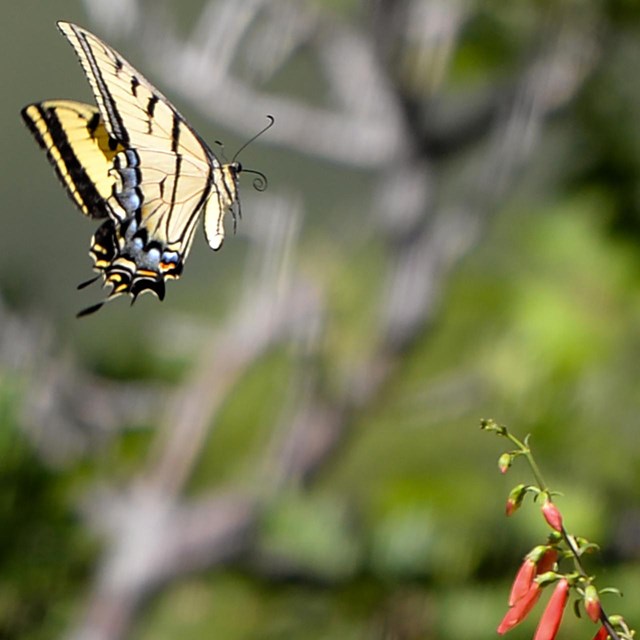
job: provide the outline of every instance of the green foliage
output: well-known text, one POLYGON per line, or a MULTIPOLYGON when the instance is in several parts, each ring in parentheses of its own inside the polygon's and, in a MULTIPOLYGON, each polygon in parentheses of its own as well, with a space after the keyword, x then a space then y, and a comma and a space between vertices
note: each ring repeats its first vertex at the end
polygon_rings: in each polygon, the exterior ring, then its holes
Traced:
MULTIPOLYGON (((606 49, 606 64, 601 65, 588 84, 582 98, 575 107, 576 119, 579 128, 581 151, 573 168, 574 178, 580 184, 598 185, 606 192, 613 206, 607 215, 613 228, 624 234, 632 233, 636 238, 640 235, 640 195, 637 185, 637 177, 640 172, 640 124, 637 117, 637 106, 640 100, 640 90, 635 83, 628 81, 628 72, 640 63, 640 51, 637 45, 637 31, 627 23, 610 35, 606 49)), ((636 21, 640 20, 636 9, 636 21)))
POLYGON ((259 471, 264 463, 264 447, 269 434, 276 426, 282 410, 282 403, 290 392, 289 382, 290 366, 289 354, 283 351, 277 351, 267 354, 240 380, 220 411, 202 453, 202 457, 190 482, 189 490, 194 492, 210 486, 244 478, 254 480, 254 470, 259 471))
POLYGON ((71 513, 66 478, 45 468, 26 442, 4 421, 2 440, 0 444, 0 589, 0 635, 3 639, 44 640, 60 633, 66 620, 70 603, 77 597, 77 590, 84 582, 93 556, 92 549, 81 526, 71 513))
POLYGON ((288 493, 278 496, 277 500, 269 506, 262 521, 257 549, 261 564, 276 575, 289 576, 308 576, 315 581, 331 583, 344 581, 353 577, 360 564, 362 545, 351 525, 348 505, 341 503, 338 496, 331 494, 325 496, 311 495, 302 492, 293 494, 288 493))

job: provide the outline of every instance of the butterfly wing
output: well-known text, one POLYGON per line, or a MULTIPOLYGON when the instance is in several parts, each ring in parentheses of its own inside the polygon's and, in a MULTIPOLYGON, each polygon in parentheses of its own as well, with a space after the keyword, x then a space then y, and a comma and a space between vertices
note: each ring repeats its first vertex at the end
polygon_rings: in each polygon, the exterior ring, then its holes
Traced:
POLYGON ((121 147, 108 134, 97 107, 68 100, 51 100, 27 105, 21 112, 22 117, 38 143, 45 151, 58 176, 71 198, 84 214, 93 218, 107 218, 111 212, 106 200, 111 197, 115 181, 110 171, 113 160, 121 147))
MULTIPOLYGON (((119 269, 105 268, 105 280, 112 285, 112 294, 141 292, 137 283, 152 284, 163 278, 178 277, 189 251, 198 219, 205 208, 209 229, 216 229, 206 236, 212 248, 218 249, 224 236, 222 221, 226 212, 234 209, 237 198, 236 180, 232 179, 227 165, 221 165, 215 156, 163 94, 108 45, 86 30, 67 22, 59 22, 58 26, 73 47, 88 78, 107 132, 120 145, 113 161, 114 190, 107 203, 116 224, 114 231, 119 249, 111 263, 119 269)), ((104 264, 94 256, 97 268, 104 264)), ((157 291, 155 285, 143 287, 157 291)))
MULTIPOLYGON (((50 101, 29 105, 23 109, 22 116, 38 142, 45 150, 60 179, 77 206, 89 217, 107 219, 94 235, 91 251, 95 269, 111 287, 110 298, 127 292, 135 299, 141 292, 150 291, 163 298, 165 280, 179 277, 190 248, 199 217, 204 213, 206 238, 213 249, 219 249, 224 238, 223 220, 227 211, 239 215, 237 176, 241 167, 236 163, 222 164, 164 95, 109 46, 91 33, 71 23, 60 21, 57 25, 76 51, 96 99, 97 107, 66 100, 50 101)), ((95 311, 100 305, 96 305, 85 312, 95 311)))
MULTIPOLYGON (((138 177, 138 190, 143 202, 143 225, 148 212, 157 217, 171 217, 166 226, 168 243, 178 241, 193 214, 197 214, 209 195, 212 170, 221 166, 219 162, 166 97, 115 51, 90 32, 68 22, 59 22, 58 26, 75 50, 89 81, 108 132, 126 149, 136 150, 138 156, 135 167, 138 177)), ((131 203, 114 207, 118 217, 124 219, 133 213, 131 203)), ((122 158, 121 168, 132 168, 130 159, 122 158)))

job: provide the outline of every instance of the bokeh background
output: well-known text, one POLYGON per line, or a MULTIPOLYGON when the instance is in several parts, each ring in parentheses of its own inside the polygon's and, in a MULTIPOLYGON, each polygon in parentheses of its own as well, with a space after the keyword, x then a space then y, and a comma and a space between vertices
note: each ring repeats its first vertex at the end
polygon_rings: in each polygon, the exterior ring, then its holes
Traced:
MULTIPOLYGON (((533 507, 506 521, 503 504, 512 485, 531 480, 522 464, 502 478, 495 465, 504 443, 478 429, 480 417, 493 417, 531 440, 570 529, 602 545, 589 568, 625 592, 624 600, 608 596, 604 604, 636 625, 640 592, 640 82, 640 7, 630 1, 546 0, 195 0, 3 2, 0 53, 3 90, 0 104, 2 225, 0 259, 0 639, 291 639, 491 639, 505 610, 509 583, 523 555, 546 536, 545 524, 533 507), (228 158, 273 115, 277 124, 242 153, 242 164, 268 174, 269 190, 256 194, 249 176, 241 176, 242 221, 215 255, 198 234, 182 280, 169 284, 167 299, 116 300, 91 318, 75 320, 76 311, 102 298, 97 286, 76 292, 76 284, 90 277, 89 240, 96 226, 77 213, 18 117, 21 106, 45 98, 93 99, 73 52, 55 28, 56 18, 78 22, 114 46, 173 100, 207 141, 223 140, 228 158)), ((566 615, 562 638, 589 638, 596 632, 591 623, 566 615)), ((534 620, 509 634, 514 639, 531 637, 534 620)))

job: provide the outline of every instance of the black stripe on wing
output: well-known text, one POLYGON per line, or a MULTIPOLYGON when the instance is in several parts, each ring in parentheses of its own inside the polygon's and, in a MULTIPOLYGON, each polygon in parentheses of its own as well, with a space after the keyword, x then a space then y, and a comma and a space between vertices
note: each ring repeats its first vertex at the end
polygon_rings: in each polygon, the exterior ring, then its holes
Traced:
MULTIPOLYGON (((92 45, 89 41, 85 33, 72 24, 69 25, 75 35, 81 47, 102 98, 105 111, 104 116, 108 122, 115 136, 121 144, 125 147, 129 145, 129 136, 116 103, 111 93, 103 76, 102 71, 94 53, 94 49, 92 45)), ((117 76, 119 70, 123 68, 123 62, 115 53, 112 49, 105 50, 107 56, 112 55, 114 59, 114 72, 117 76)))
MULTIPOLYGON (((22 118, 40 146, 46 151, 48 159, 54 168, 58 177, 75 203, 82 209, 85 214, 95 218, 107 218, 111 210, 104 199, 100 194, 82 162, 76 155, 73 145, 59 119, 56 112, 56 107, 47 108, 40 104, 32 104, 23 108, 21 112, 22 118), (51 144, 47 144, 32 115, 34 109, 45 125, 51 144), (53 149, 57 151, 59 158, 54 157, 53 149)), ((87 137, 91 137, 99 124, 92 120, 87 123, 87 137)))

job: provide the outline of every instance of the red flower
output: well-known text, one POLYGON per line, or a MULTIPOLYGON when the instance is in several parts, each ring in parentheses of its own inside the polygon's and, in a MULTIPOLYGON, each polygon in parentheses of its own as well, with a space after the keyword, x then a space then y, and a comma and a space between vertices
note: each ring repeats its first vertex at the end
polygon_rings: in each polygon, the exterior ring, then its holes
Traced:
POLYGON ((511 588, 508 604, 511 607, 528 593, 531 588, 536 572, 536 562, 527 556, 517 573, 511 588))
POLYGON ((598 631, 594 637, 593 640, 606 640, 610 637, 607 630, 603 625, 598 631))
POLYGON ((547 498, 544 503, 541 510, 544 517, 550 527, 559 532, 562 532, 563 526, 562 517, 557 507, 547 498))
POLYGON ((569 583, 565 578, 561 578, 558 582, 552 595, 544 611, 537 628, 534 636, 534 640, 554 640, 560 625, 569 594, 569 583))
POLYGON ((551 570, 556 562, 558 557, 558 553, 556 549, 541 545, 536 547, 526 556, 515 577, 511 590, 508 603, 510 607, 527 594, 536 576, 551 570))
POLYGON ((586 612, 589 618, 595 623, 600 619, 601 611, 601 607, 597 589, 592 585, 588 585, 585 590, 584 604, 586 612))
POLYGON ((498 634, 502 635, 524 620, 538 600, 542 592, 540 586, 537 582, 533 581, 529 589, 507 612, 497 629, 498 634))
POLYGON ((542 574, 552 570, 558 558, 558 553, 557 549, 553 548, 547 548, 543 554, 540 558, 537 563, 537 568, 536 575, 542 574))

